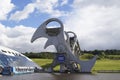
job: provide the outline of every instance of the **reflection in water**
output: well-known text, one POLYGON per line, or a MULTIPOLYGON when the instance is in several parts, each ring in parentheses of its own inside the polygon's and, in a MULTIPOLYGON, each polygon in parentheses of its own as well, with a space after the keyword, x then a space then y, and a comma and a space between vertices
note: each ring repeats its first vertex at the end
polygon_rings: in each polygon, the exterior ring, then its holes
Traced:
POLYGON ((81 74, 83 73, 79 74, 76 74, 75 73, 73 74, 74 73, 70 74, 61 73, 63 74, 59 73, 35 73, 33 74, 26 74, 20 75, 8 76, 4 76, 0 77, 0 80, 120 80, 120 73, 104 73, 90 74, 81 74))

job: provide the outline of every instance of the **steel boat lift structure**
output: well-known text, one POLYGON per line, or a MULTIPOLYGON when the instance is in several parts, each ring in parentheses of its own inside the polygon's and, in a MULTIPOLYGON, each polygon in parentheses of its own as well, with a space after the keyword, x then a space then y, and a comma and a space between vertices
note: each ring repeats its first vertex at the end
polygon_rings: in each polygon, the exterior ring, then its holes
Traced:
MULTIPOLYGON (((51 45, 54 45, 58 53, 54 54, 54 58, 52 63, 50 67, 47 70, 47 72, 54 72, 53 68, 58 65, 60 65, 60 70, 58 71, 63 72, 69 71, 72 72, 91 72, 91 70, 95 63, 97 56, 94 56, 91 60, 85 61, 80 60, 79 56, 81 55, 79 41, 78 43, 77 37, 75 33, 71 31, 66 32, 65 30, 64 32, 64 27, 62 22, 58 19, 57 18, 53 18, 49 19, 40 25, 33 35, 31 41, 32 42, 39 38, 44 37, 48 39, 44 47, 45 48, 46 48, 51 45), (56 28, 47 28, 48 23, 52 22, 53 21, 58 22, 60 25, 60 27, 56 28), (72 33, 72 37, 71 35, 72 33), (66 40, 65 38, 66 36, 66 40)), ((0 46, 0 74, 7 75, 16 74, 33 73, 37 71, 41 71, 44 70, 40 67, 30 59, 22 54, 14 50, 0 46)))
POLYGON ((33 42, 37 39, 43 37, 47 38, 48 39, 44 47, 45 48, 46 48, 51 45, 54 45, 57 51, 57 53, 56 53, 52 63, 50 67, 49 67, 47 71, 49 72, 53 72, 54 71, 53 68, 59 64, 60 66, 60 70, 58 71, 62 72, 65 72, 66 70, 72 72, 91 72, 91 70, 94 65, 96 61, 97 56, 95 55, 92 59, 87 61, 82 61, 84 60, 79 59, 80 53, 81 55, 80 51, 80 47, 78 42, 77 37, 75 33, 71 31, 66 32, 65 30, 64 32, 64 27, 62 22, 58 19, 56 18, 53 18, 49 19, 42 23, 38 29, 37 29, 32 37, 31 42, 33 42), (60 27, 56 28, 47 28, 47 26, 50 22, 54 22, 52 21, 58 22, 60 25, 60 27), (71 33, 74 36, 70 36, 71 33), (65 38, 66 36, 66 40, 65 38))

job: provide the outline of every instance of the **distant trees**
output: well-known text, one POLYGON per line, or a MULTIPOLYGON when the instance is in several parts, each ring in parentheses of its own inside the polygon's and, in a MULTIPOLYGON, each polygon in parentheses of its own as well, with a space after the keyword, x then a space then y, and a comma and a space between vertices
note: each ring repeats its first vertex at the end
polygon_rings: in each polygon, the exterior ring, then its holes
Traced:
MULTIPOLYGON (((86 58, 91 58, 93 54, 94 55, 98 55, 98 59, 120 59, 120 50, 95 50, 91 51, 83 50, 85 51, 81 51, 82 55, 85 55, 81 57, 86 58)), ((30 58, 38 58, 49 59, 53 59, 54 55, 54 53, 48 52, 43 52, 37 53, 29 52, 31 53, 25 52, 27 53, 23 53, 24 55, 30 58)))
MULTIPOLYGON (((98 55, 98 59, 112 59, 116 60, 120 59, 120 50, 118 50, 112 49, 114 50, 99 50, 89 51, 85 51, 87 50, 82 51, 84 54, 89 54, 98 55)), ((87 55, 87 56, 88 56, 89 55, 87 55)))
POLYGON ((23 53, 24 55, 30 58, 40 58, 49 59, 53 59, 53 56, 54 54, 50 52, 43 52, 37 53, 29 52, 31 53, 25 52, 27 53, 23 53))
POLYGON ((120 55, 120 50, 112 49, 114 50, 97 50, 89 51, 85 50, 81 52, 86 53, 95 54, 93 55, 97 54, 98 55, 104 52, 105 55, 120 55))

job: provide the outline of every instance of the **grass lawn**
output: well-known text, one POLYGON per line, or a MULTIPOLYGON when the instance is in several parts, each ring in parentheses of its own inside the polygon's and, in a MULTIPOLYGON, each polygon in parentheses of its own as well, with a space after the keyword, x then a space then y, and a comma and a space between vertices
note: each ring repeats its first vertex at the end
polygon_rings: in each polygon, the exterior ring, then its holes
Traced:
POLYGON ((93 70, 120 70, 120 60, 112 60, 105 59, 101 60, 97 60, 97 63, 96 61, 94 68, 93 66, 93 70))
MULTIPOLYGON (((120 60, 112 60, 105 59, 101 60, 97 60, 95 66, 94 65, 93 70, 120 70, 120 60)), ((42 67, 44 68, 50 66, 50 63, 52 63, 52 59, 32 59, 32 60, 42 67)), ((57 70, 58 70, 59 67, 58 66, 54 69, 57 70)))
POLYGON ((43 67, 47 67, 47 64, 48 66, 51 62, 52 64, 52 59, 38 59, 34 58, 36 59, 31 59, 40 66, 43 67))

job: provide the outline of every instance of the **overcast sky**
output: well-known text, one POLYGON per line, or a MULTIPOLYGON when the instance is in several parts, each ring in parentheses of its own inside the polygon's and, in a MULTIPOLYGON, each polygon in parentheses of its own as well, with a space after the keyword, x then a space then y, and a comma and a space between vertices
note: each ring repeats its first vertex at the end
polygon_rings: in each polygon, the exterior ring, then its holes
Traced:
POLYGON ((77 34, 80 45, 82 50, 109 49, 120 49, 120 0, 0 0, 0 44, 1 46, 5 46, 16 50, 22 52, 32 52, 51 51, 55 51, 54 47, 52 46, 46 49, 45 51, 43 48, 46 41, 46 39, 39 39, 33 43, 30 43, 31 38, 34 32, 39 26, 41 24, 46 20, 50 18, 59 18, 63 23, 66 31, 73 31, 77 34))

